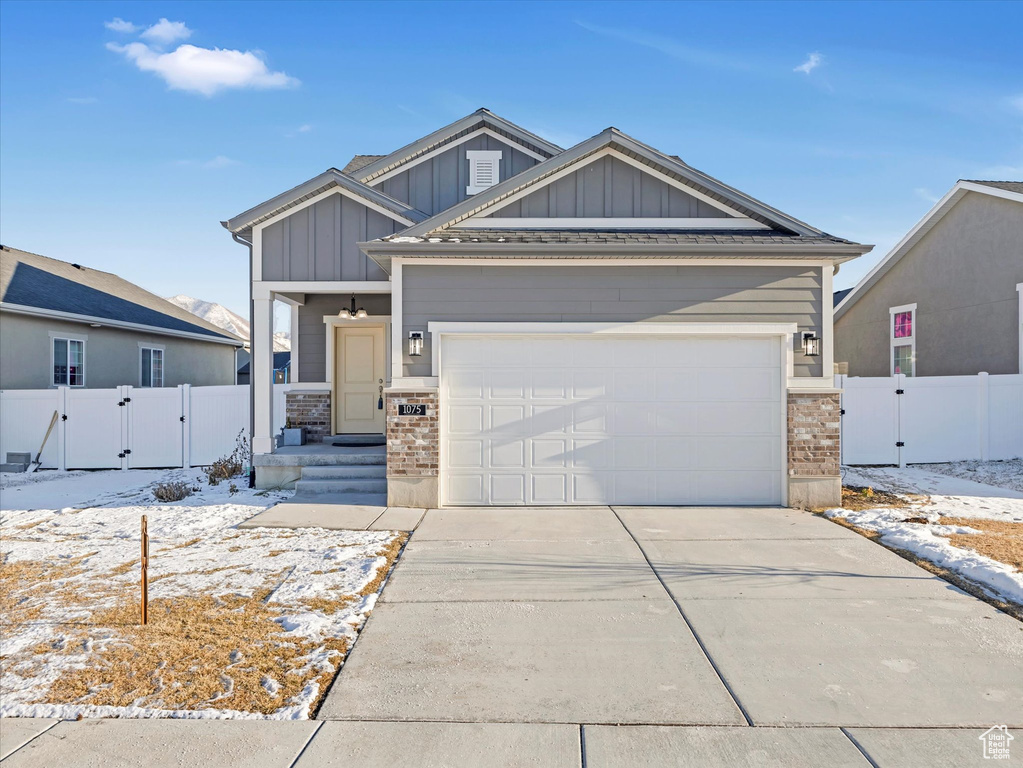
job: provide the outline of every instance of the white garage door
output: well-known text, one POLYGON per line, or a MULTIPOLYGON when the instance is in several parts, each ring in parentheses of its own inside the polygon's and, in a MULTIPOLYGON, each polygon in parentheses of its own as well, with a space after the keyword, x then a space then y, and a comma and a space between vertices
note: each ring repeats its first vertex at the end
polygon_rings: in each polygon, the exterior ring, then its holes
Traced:
POLYGON ((441 382, 442 498, 449 505, 678 504, 778 504, 782 501, 783 419, 780 337, 738 338, 729 337, 461 336, 443 336, 441 382))

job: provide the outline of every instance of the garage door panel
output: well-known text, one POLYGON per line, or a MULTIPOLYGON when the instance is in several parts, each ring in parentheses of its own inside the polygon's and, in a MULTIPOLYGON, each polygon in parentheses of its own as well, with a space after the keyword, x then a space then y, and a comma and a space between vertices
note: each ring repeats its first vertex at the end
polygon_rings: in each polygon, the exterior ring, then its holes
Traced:
POLYGON ((583 439, 572 439, 572 451, 569 457, 571 467, 576 469, 601 471, 611 467, 610 454, 610 442, 605 438, 591 440, 583 439))
POLYGON ((525 474, 501 474, 490 474, 490 503, 501 505, 519 505, 529 503, 525 495, 526 481, 525 474))
POLYGON ((777 465, 779 447, 777 438, 773 436, 744 436, 734 436, 700 437, 696 465, 697 469, 716 470, 730 470, 738 465, 745 470, 769 470, 777 465))
POLYGON ((442 494, 444 504, 486 505, 559 504, 772 504, 781 502, 784 418, 780 339, 713 338, 525 336, 508 338, 444 338, 441 359, 442 494))
POLYGON ((568 494, 568 477, 563 474, 532 474, 532 500, 528 503, 539 504, 566 504, 570 502, 568 494))
POLYGON ((728 402, 726 403, 708 403, 700 406, 696 414, 696 434, 777 434, 779 430, 779 407, 777 403, 760 403, 728 402))

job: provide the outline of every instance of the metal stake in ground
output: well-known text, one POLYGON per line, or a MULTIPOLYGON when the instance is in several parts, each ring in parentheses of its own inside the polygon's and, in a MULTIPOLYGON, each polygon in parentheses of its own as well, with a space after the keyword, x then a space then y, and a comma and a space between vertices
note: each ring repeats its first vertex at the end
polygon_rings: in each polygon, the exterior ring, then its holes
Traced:
POLYGON ((141 624, 147 625, 148 601, 148 570, 149 548, 149 541, 147 525, 147 516, 143 515, 141 521, 141 624))

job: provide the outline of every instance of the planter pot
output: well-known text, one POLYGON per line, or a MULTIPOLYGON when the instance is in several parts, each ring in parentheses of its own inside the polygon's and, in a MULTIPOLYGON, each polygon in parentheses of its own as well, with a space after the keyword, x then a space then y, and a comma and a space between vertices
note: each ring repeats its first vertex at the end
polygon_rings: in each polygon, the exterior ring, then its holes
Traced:
POLYGON ((283 446, 300 446, 306 443, 306 427, 300 427, 298 428, 283 428, 283 446))

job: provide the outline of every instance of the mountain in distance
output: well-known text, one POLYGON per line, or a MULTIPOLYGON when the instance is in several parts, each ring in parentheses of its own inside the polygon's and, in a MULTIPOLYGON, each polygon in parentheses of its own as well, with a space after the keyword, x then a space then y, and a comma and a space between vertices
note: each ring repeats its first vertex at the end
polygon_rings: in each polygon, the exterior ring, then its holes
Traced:
MULTIPOLYGON (((250 325, 248 320, 219 304, 198 299, 184 295, 178 295, 166 299, 196 316, 249 342, 251 337, 250 325)), ((290 351, 290 335, 286 332, 276 332, 274 336, 274 352, 290 351)))

